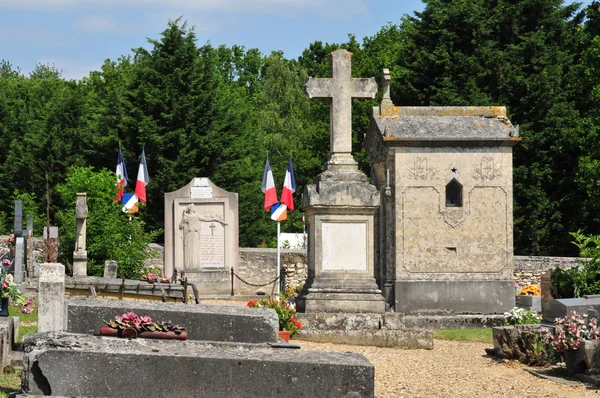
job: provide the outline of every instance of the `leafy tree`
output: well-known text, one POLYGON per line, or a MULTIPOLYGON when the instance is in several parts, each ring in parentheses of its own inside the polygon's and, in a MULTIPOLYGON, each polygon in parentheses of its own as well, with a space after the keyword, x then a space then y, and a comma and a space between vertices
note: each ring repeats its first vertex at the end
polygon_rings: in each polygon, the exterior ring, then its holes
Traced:
POLYGON ((144 263, 151 255, 145 250, 149 244, 161 231, 146 232, 143 221, 136 215, 129 215, 122 212, 120 205, 112 204, 116 193, 114 173, 104 169, 98 172, 94 171, 91 167, 74 167, 69 169, 65 183, 58 186, 57 190, 62 198, 62 208, 56 216, 59 221, 60 259, 66 264, 72 264, 72 255, 75 248, 75 230, 76 226, 75 211, 76 193, 82 192, 87 194, 88 217, 86 223, 87 232, 86 247, 88 258, 88 275, 101 276, 103 272, 105 260, 116 260, 125 277, 130 278, 138 278, 141 274, 144 263))

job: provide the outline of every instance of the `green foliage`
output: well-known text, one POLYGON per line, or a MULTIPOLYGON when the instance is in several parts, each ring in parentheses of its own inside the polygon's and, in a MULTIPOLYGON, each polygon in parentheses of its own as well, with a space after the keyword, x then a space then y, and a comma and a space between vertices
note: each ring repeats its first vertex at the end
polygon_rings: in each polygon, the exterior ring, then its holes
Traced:
POLYGON ((121 209, 121 205, 112 203, 116 193, 114 173, 104 169, 98 172, 93 171, 91 167, 85 168, 75 167, 70 169, 65 183, 58 186, 57 190, 62 196, 64 209, 58 212, 57 217, 60 222, 60 258, 67 263, 72 263, 72 256, 75 246, 75 209, 76 193, 86 193, 88 210, 87 231, 88 275, 102 275, 105 260, 116 260, 125 276, 129 278, 140 278, 145 260, 151 255, 145 250, 148 244, 158 235, 159 231, 145 232, 144 223, 139 216, 124 214, 121 209))
POLYGON ((564 270, 558 267, 556 267, 552 272, 550 287, 550 292, 553 298, 557 299, 562 298, 571 298, 575 297, 575 276, 578 272, 577 268, 573 268, 564 270))

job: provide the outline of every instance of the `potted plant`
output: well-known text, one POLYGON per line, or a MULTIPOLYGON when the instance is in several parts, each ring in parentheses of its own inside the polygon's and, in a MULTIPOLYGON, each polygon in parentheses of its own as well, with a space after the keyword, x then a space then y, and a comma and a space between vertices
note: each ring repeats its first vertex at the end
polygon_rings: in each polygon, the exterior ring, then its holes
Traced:
POLYGON ((271 308, 275 310, 278 316, 279 324, 279 338, 283 339, 284 341, 289 342, 290 337, 294 336, 302 326, 300 322, 295 319, 296 310, 295 305, 293 302, 286 300, 281 296, 274 298, 256 300, 252 300, 247 303, 247 306, 253 308, 271 308))
POLYGON ((562 354, 567 370, 570 374, 583 372, 587 367, 591 366, 594 355, 600 335, 600 330, 598 327, 598 322, 596 318, 588 319, 588 314, 584 313, 580 315, 576 311, 572 311, 571 315, 555 319, 555 333, 553 339, 552 345, 556 351, 562 354))
POLYGON ((24 294, 18 289, 17 285, 14 281, 13 275, 6 273, 3 268, 0 272, 0 278, 2 282, 1 288, 0 301, 0 316, 9 317, 8 308, 9 299, 23 307, 26 302, 26 299, 24 294))
POLYGON ((131 311, 120 316, 116 316, 112 321, 103 321, 106 323, 100 327, 100 334, 105 336, 128 337, 137 337, 159 339, 169 339, 186 340, 188 336, 185 328, 174 324, 170 322, 154 321, 149 316, 139 316, 131 311))

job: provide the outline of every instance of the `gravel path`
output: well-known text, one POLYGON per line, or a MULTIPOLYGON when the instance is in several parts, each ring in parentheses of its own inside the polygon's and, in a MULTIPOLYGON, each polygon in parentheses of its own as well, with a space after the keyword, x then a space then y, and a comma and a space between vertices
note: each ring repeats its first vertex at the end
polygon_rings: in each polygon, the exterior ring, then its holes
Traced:
POLYGON ((375 393, 378 398, 395 397, 544 397, 552 398, 565 397, 600 397, 600 390, 587 388, 583 385, 566 385, 534 376, 525 370, 523 365, 513 362, 500 363, 486 356, 484 349, 491 347, 489 343, 463 342, 435 340, 434 350, 403 350, 372 347, 316 343, 293 340, 306 350, 352 352, 361 353, 375 365, 375 393))

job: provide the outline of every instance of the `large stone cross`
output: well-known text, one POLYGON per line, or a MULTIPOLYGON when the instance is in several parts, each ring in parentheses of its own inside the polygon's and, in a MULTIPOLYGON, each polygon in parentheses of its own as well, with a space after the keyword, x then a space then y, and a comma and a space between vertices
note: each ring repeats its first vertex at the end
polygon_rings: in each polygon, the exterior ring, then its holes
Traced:
POLYGON ((377 92, 377 84, 374 78, 351 78, 351 52, 342 49, 330 53, 331 78, 315 78, 310 77, 304 89, 309 98, 333 98, 330 110, 330 145, 331 157, 328 163, 328 170, 339 166, 356 168, 356 163, 351 155, 352 147, 352 98, 374 98, 377 92))

